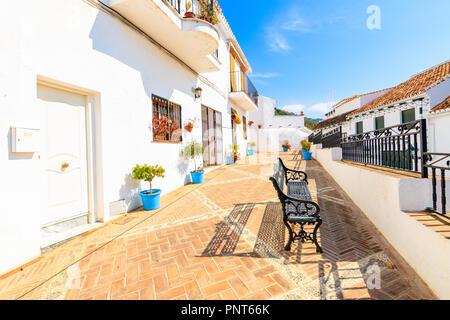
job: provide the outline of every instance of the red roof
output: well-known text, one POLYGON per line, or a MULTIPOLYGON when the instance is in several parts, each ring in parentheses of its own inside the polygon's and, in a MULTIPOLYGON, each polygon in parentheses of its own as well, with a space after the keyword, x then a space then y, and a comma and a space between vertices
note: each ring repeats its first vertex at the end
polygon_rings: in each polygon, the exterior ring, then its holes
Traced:
POLYGON ((442 102, 436 106, 430 111, 432 112, 436 112, 445 110, 450 109, 450 96, 449 96, 442 102))
POLYGON ((351 115, 358 114, 367 111, 373 110, 386 105, 393 104, 398 101, 413 97, 426 92, 431 87, 450 76, 450 60, 414 76, 410 79, 393 88, 392 90, 381 96, 359 109, 354 111, 351 115))

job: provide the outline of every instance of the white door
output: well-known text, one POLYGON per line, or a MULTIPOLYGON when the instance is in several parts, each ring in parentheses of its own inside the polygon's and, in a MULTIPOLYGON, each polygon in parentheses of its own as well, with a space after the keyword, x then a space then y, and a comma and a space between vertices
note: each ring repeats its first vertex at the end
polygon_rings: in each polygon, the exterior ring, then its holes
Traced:
POLYGON ((42 225, 46 225, 62 221, 88 213, 88 191, 86 137, 86 97, 81 95, 41 85, 38 85, 37 95, 41 114, 41 147, 40 154, 43 176, 42 183, 43 209, 42 225))

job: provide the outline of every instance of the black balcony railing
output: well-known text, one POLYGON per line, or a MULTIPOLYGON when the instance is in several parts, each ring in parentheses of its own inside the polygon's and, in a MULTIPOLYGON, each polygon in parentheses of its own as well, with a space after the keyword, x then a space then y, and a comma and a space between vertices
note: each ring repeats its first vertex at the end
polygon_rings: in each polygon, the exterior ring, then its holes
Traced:
POLYGON ((424 153, 424 157, 426 158, 426 162, 425 167, 431 169, 432 177, 432 197, 433 207, 428 209, 429 210, 450 219, 450 215, 447 215, 446 182, 450 180, 446 180, 446 171, 450 171, 450 154, 446 153, 424 153), (440 178, 440 201, 438 201, 438 188, 437 179, 438 175, 440 178))
POLYGON ((240 71, 235 71, 237 72, 232 72, 230 73, 231 85, 231 92, 245 92, 252 100, 257 106, 258 103, 258 97, 259 95, 257 90, 249 78, 246 74, 240 71))
POLYGON ((424 155, 427 151, 426 126, 426 120, 420 120, 378 130, 343 138, 341 145, 343 153, 343 160, 355 162, 405 171, 421 173, 423 177, 428 177, 428 169, 425 165, 424 159, 424 155))
POLYGON ((321 130, 320 132, 311 134, 308 138, 308 141, 315 145, 320 144, 322 145, 322 148, 326 149, 333 148, 337 148, 341 147, 342 133, 342 128, 340 127, 324 134, 321 130))
POLYGON ((167 0, 168 4, 169 3, 180 15, 182 11, 181 8, 181 0, 167 0))
POLYGON ((321 140, 322 148, 326 149, 333 148, 337 148, 341 147, 342 134, 342 130, 341 127, 339 127, 323 135, 321 140))
POLYGON ((217 16, 216 12, 214 8, 214 0, 166 0, 168 4, 172 6, 179 14, 185 17, 192 18, 196 18, 204 20, 209 22, 213 24, 217 24, 217 16), (189 2, 190 4, 191 8, 187 8, 189 2))
POLYGON ((319 131, 321 132, 311 134, 308 139, 308 141, 315 145, 317 144, 321 144, 322 142, 322 131, 319 131))

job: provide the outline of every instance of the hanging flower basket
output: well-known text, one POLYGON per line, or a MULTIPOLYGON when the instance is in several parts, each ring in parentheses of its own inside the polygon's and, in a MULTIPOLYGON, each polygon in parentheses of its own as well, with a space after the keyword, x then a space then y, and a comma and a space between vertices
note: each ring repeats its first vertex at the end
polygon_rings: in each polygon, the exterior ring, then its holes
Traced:
POLYGON ((185 126, 185 130, 189 132, 190 134, 193 130, 194 126, 191 124, 189 124, 185 126))

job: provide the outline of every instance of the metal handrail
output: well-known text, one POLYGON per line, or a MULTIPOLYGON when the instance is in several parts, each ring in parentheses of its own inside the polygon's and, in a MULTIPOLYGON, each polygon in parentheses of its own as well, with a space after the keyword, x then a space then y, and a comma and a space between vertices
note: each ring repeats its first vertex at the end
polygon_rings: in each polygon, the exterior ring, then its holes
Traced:
POLYGON ((427 152, 423 154, 427 162, 434 161, 430 164, 426 163, 424 166, 431 169, 432 173, 432 185, 433 191, 432 195, 433 201, 433 207, 428 209, 428 210, 445 217, 450 218, 447 214, 447 210, 446 206, 447 202, 446 195, 446 171, 450 171, 450 160, 447 161, 447 168, 440 165, 436 166, 436 164, 440 163, 450 158, 450 153, 433 153, 427 152), (441 177, 441 211, 438 210, 438 204, 437 181, 437 170, 441 171, 440 179, 441 177), (432 157, 441 157, 436 160, 432 157))
POLYGON ((377 130, 375 130, 342 138, 341 143, 341 147, 343 150, 343 159, 354 162, 405 171, 421 173, 423 178, 428 177, 428 167, 425 166, 425 154, 427 151, 426 119, 422 119, 377 130))

